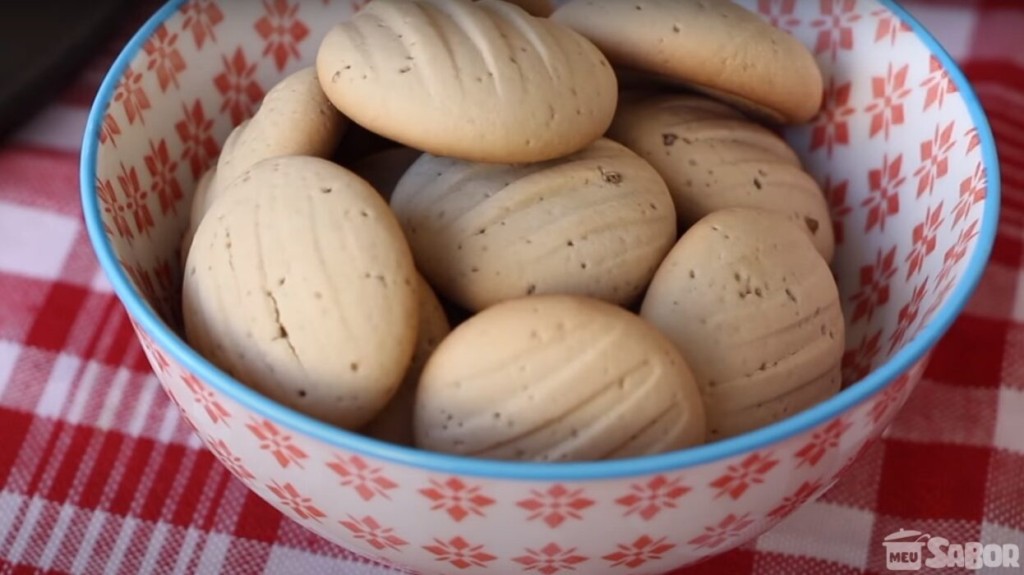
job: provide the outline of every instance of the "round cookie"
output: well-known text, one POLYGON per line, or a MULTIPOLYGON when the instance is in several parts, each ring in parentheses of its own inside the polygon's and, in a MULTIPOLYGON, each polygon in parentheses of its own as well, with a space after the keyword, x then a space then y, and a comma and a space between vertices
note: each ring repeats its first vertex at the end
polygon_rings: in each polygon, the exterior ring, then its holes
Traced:
POLYGON ((622 99, 608 136, 625 145, 649 162, 665 180, 672 195, 681 230, 718 209, 733 207, 763 208, 785 215, 810 236, 822 257, 830 263, 834 254, 834 234, 829 208, 823 193, 815 180, 805 172, 797 155, 789 145, 774 133, 726 106, 703 96, 689 95, 660 95, 651 97, 622 99))
POLYGON ((676 240, 675 213, 665 183, 650 165, 622 145, 603 138, 576 154, 548 162, 523 165, 482 164, 424 154, 407 171, 392 194, 391 205, 405 232, 421 272, 444 297, 469 310, 477 311, 501 301, 527 295, 557 293, 587 296, 626 305, 639 298, 659 264, 676 240))
POLYGON ((252 165, 267 158, 292 155, 302 155, 326 158, 333 153, 343 135, 347 121, 333 106, 321 89, 315 68, 307 67, 289 75, 268 91, 252 118, 236 127, 225 143, 218 160, 216 187, 221 187, 231 182, 252 165))
POLYGON ((611 304, 587 298, 550 295, 508 301, 485 310, 460 325, 438 346, 423 371, 415 403, 415 437, 417 446, 431 450, 492 459, 548 461, 573 461, 622 458, 660 453, 703 443, 705 432, 703 406, 687 362, 661 333, 635 315, 611 304))
POLYGON ((419 330, 416 347, 412 361, 398 390, 385 407, 361 432, 376 439, 406 446, 413 446, 414 441, 413 424, 415 397, 421 373, 427 361, 440 342, 449 334, 451 329, 444 308, 429 285, 421 276, 417 275, 419 314, 419 330))
POLYGON ((668 255, 649 286, 640 315, 673 341, 693 370, 706 407, 708 441, 728 437, 768 425, 831 397, 840 390, 845 331, 838 290, 829 268, 807 237, 778 214, 760 210, 738 208, 716 211, 690 228, 668 255))
POLYGON ((570 29, 546 19, 532 17, 520 8, 500 0, 374 0, 348 21, 329 30, 318 50, 316 64, 323 89, 339 110, 367 129, 408 146, 436 155, 483 162, 508 163, 541 162, 574 153, 598 139, 610 124, 617 102, 617 81, 609 63, 593 44, 570 29))
POLYGON ((422 155, 421 151, 403 146, 382 151, 363 158, 354 163, 351 167, 352 171, 369 182, 382 196, 385 200, 389 200, 396 186, 409 167, 422 155))
POLYGON ((316 418, 351 430, 363 426, 382 409, 395 392, 413 356, 418 324, 416 273, 410 252, 397 221, 377 192, 353 173, 318 157, 287 156, 260 161, 231 183, 199 224, 184 270, 183 311, 186 337, 194 349, 220 368, 270 398, 316 418))
POLYGON ((770 25, 756 14, 730 1, 690 0, 639 0, 632 2, 613 0, 571 0, 555 11, 551 18, 574 29, 594 42, 613 64, 656 74, 673 81, 683 83, 774 121, 800 123, 810 120, 820 109, 823 90, 822 74, 811 52, 791 35, 770 25))

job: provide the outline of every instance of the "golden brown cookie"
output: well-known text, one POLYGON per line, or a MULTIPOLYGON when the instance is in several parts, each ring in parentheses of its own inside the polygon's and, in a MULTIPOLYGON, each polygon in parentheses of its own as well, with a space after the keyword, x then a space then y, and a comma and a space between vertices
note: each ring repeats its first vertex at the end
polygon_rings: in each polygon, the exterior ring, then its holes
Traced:
POLYGON ((650 72, 694 87, 743 108, 780 122, 806 122, 816 114, 821 104, 823 82, 821 72, 811 52, 791 35, 772 26, 757 15, 732 2, 724 0, 571 0, 556 10, 551 19, 569 26, 594 42, 615 65, 650 72))
POLYGON ((485 458, 550 461, 613 459, 659 453, 702 443, 705 432, 703 406, 687 362, 661 333, 632 313, 610 304, 587 298, 548 295, 511 300, 485 310, 456 328, 437 348, 424 369, 415 405, 415 436, 417 445, 426 449, 485 458))
POLYGON ((603 138, 581 152, 557 160, 526 165, 480 164, 425 154, 410 167, 391 196, 391 205, 404 229, 420 270, 442 296, 467 309, 476 310, 519 296, 556 293, 588 296, 619 304, 629 304, 641 295, 658 265, 676 240, 675 212, 664 181, 648 163, 622 145, 603 138))
POLYGON ((408 146, 437 155, 484 162, 518 163, 546 161, 576 152, 599 138, 609 126, 617 102, 617 83, 608 61, 592 43, 564 26, 546 19, 532 17, 520 8, 499 0, 375 0, 347 21, 329 31, 318 49, 317 68, 323 89, 339 110, 369 130, 408 146))
POLYGON ((644 98, 623 98, 608 136, 625 145, 648 161, 665 180, 672 194, 681 230, 716 210, 731 207, 747 207, 768 209, 784 215, 808 234, 823 258, 830 262, 834 253, 834 234, 829 209, 823 193, 815 180, 805 172, 797 155, 787 143, 774 133, 715 100, 697 95, 662 95, 644 98))
POLYGON ((376 415, 394 394, 412 359, 418 328, 416 273, 411 254, 396 220, 381 197, 361 178, 326 160, 312 157, 288 156, 260 161, 233 181, 199 224, 184 270, 183 311, 186 337, 195 350, 233 376, 276 401, 324 421, 350 429, 359 428, 376 415))
POLYGON ((674 342, 694 372, 706 409, 709 440, 725 438, 768 425, 829 398, 840 390, 845 328, 837 287, 830 270, 805 234, 776 214, 767 211, 737 208, 718 211, 701 220, 686 232, 661 265, 645 297, 640 315, 674 342))

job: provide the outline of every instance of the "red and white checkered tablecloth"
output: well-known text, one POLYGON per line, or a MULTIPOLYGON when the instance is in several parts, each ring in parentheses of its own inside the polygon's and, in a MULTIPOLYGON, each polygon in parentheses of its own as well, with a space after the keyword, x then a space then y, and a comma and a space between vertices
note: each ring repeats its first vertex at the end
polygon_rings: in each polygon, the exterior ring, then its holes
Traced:
MULTIPOLYGON (((66 91, 0 149, 0 573, 337 573, 373 575, 393 572, 367 563, 303 530, 250 493, 205 451, 160 389, 134 337, 126 315, 102 275, 89 247, 78 201, 78 153, 88 107, 105 71, 126 39, 153 7, 152 2, 139 4, 137 15, 66 91)), ((923 381, 890 429, 830 492, 751 544, 680 573, 823 574, 886 573, 883 538, 903 527, 956 541, 1024 545, 1024 119, 1019 110, 1024 98, 1024 4, 1014 0, 906 2, 962 64, 989 113, 998 142, 1004 178, 1004 207, 999 235, 988 271, 966 312, 940 344, 923 381)))

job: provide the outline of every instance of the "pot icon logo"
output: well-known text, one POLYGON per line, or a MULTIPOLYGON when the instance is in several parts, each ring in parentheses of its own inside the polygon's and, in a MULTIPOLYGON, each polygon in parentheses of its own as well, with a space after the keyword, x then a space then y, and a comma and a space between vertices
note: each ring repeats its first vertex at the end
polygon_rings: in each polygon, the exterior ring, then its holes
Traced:
POLYGON ((916 571, 922 569, 922 549, 930 536, 917 531, 900 529, 899 531, 886 536, 883 542, 885 549, 886 564, 888 569, 894 571, 916 571))

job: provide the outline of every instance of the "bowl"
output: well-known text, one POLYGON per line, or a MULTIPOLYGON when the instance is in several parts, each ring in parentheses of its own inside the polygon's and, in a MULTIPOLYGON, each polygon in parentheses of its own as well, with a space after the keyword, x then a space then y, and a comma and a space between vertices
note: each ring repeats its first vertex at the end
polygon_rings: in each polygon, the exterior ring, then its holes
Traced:
POLYGON ((896 414, 921 377, 931 349, 961 311, 983 272, 996 231, 999 199, 998 161, 987 120, 968 82, 939 44, 897 4, 884 0, 849 2, 742 1, 810 46, 825 74, 824 106, 815 120, 783 132, 827 194, 837 236, 836 272, 847 322, 843 392, 821 404, 757 431, 683 451, 629 460, 554 464, 488 461, 436 454, 389 444, 326 425, 268 400, 217 369, 189 347, 180 334, 178 243, 184 230, 192 188, 234 125, 248 117, 274 82, 313 61, 319 40, 331 25, 349 16, 363 2, 254 2, 175 0, 162 7, 129 42, 102 83, 85 131, 81 170, 83 208, 95 254, 129 315, 147 357, 164 388, 207 447, 246 486, 296 522, 355 553, 422 573, 603 573, 662 572, 717 554, 749 541, 828 489, 896 414))

